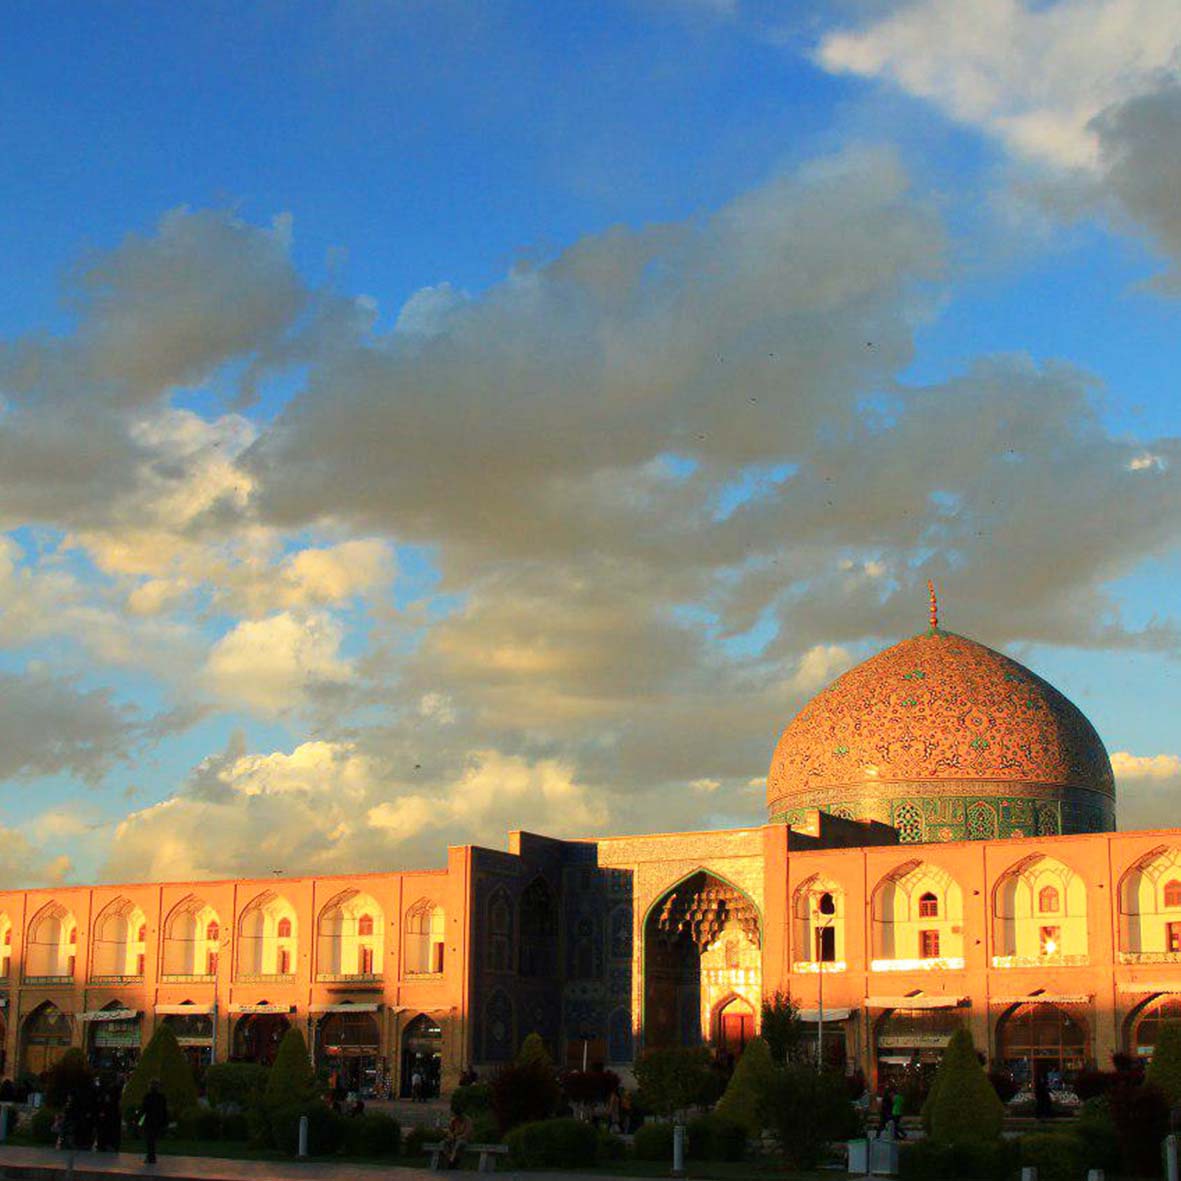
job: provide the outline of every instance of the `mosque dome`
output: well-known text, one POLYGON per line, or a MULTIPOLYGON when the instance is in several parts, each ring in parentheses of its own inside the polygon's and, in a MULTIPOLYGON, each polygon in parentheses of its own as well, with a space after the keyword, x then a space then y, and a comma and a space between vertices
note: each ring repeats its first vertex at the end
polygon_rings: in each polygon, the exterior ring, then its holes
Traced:
POLYGON ((1052 685, 1016 661, 980 643, 935 627, 886 649, 845 673, 808 703, 781 734, 768 774, 767 795, 770 820, 795 824, 812 808, 848 818, 882 821, 898 829, 902 841, 941 841, 1112 830, 1115 823, 1113 773, 1106 749, 1087 717, 1052 685))

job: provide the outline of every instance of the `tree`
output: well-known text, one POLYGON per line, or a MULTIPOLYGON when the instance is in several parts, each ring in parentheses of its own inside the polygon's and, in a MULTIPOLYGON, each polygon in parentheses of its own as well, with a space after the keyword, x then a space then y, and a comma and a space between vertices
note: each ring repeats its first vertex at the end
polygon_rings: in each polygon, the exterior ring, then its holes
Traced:
POLYGON ((553 1060, 540 1033, 532 1032, 524 1039, 516 1059, 516 1064, 522 1066, 536 1064, 553 1071, 554 1065, 553 1060))
POLYGON ((793 1166, 800 1169, 815 1168, 827 1144, 851 1138, 858 1133, 860 1122, 849 1096, 844 1077, 839 1071, 817 1070, 812 1064, 791 1063, 775 1070, 766 1093, 765 1116, 767 1123, 776 1134, 785 1155, 793 1166))
POLYGON ((766 1040, 773 1062, 778 1065, 802 1060, 806 1033, 799 1015, 799 1007, 789 993, 777 991, 763 999, 761 1018, 762 1037, 766 1040))
POLYGON ((264 1094, 264 1103, 270 1109, 306 1102, 314 1097, 316 1092, 315 1079, 304 1037, 296 1027, 287 1030, 280 1044, 268 1077, 264 1094))
POLYGON ((950 1144, 999 1139, 1005 1109, 980 1062, 970 1031, 961 1028, 954 1034, 945 1050, 923 1110, 924 1123, 933 1142, 950 1144))
POLYGON ((1172 1021, 1161 1024, 1146 1077, 1146 1081, 1160 1090, 1173 1106, 1181 1103, 1181 1023, 1172 1021))
POLYGON ((711 1083, 710 1056, 704 1047, 679 1047, 646 1051, 635 1064, 635 1075, 639 1084, 640 1104, 657 1114, 670 1116, 699 1102, 711 1083))
POLYGON ((177 1116, 195 1106, 198 1100, 198 1090, 190 1064, 184 1055, 170 1026, 159 1023, 123 1091, 122 1106, 125 1112, 140 1107, 152 1080, 158 1079, 172 1116, 177 1116))
POLYGON ((758 1136, 763 1130, 767 1097, 775 1076, 775 1068, 767 1041, 758 1036, 748 1043, 738 1061, 725 1092, 716 1107, 716 1113, 742 1126, 750 1136, 758 1136))
POLYGON ((66 1050, 62 1057, 49 1068, 46 1091, 46 1101, 49 1106, 58 1109, 63 1108, 70 1095, 93 1087, 93 1076, 88 1066, 82 1050, 78 1048, 71 1048, 66 1050))

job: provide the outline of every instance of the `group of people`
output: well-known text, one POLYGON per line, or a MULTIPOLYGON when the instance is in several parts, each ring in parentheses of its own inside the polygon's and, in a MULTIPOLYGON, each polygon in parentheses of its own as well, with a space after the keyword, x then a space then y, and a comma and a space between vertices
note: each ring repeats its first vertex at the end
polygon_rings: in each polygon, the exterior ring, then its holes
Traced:
MULTIPOLYGON (((122 1098, 124 1086, 122 1078, 95 1078, 90 1085, 80 1086, 68 1094, 63 1108, 54 1120, 53 1130, 56 1136, 56 1146, 61 1149, 103 1152, 119 1152, 121 1147, 123 1128, 122 1098)), ((155 1164, 157 1140, 168 1126, 169 1116, 166 1098, 158 1080, 152 1080, 140 1107, 137 1124, 145 1140, 145 1164, 155 1164)))

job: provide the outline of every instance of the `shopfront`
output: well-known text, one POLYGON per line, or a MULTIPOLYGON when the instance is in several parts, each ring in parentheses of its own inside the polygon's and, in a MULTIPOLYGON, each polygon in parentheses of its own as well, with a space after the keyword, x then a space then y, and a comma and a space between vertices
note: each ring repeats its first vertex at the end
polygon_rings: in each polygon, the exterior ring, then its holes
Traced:
POLYGON ((371 1003, 313 1005, 315 1059, 318 1069, 326 1072, 334 1089, 371 1099, 379 1093, 386 1072, 382 1068, 380 1050, 380 1030, 377 1016, 379 1005, 371 1003))
POLYGON ((236 1015, 232 1039, 232 1059, 239 1061, 247 1061, 269 1066, 273 1063, 283 1037, 291 1025, 291 1016, 294 1006, 273 1004, 264 1001, 254 1004, 242 1004, 231 1006, 231 1013, 236 1015))
POLYGON ((175 1005, 157 1005, 156 1010, 157 1017, 173 1031, 179 1045, 194 1071, 195 1076, 200 1078, 205 1068, 214 1061, 216 1019, 214 1005, 200 1005, 189 1002, 175 1005))
POLYGON ((886 1084, 897 1086, 906 1084, 909 1073, 917 1072, 932 1077, 952 1036, 962 1027, 964 1019, 961 1005, 968 1003, 963 998, 914 996, 894 998, 869 998, 868 1007, 881 1010, 874 1024, 875 1056, 878 1088, 886 1084))
POLYGON ((1070 1089, 1077 1073, 1089 1066, 1091 1054, 1090 997, 1033 996, 1026 998, 1011 998, 1017 1003, 1008 1003, 998 1021, 996 1033, 997 1058, 1023 1088, 1032 1088, 1044 1076, 1051 1091, 1070 1089))
POLYGON ((98 1073, 129 1074, 134 1068, 139 1059, 142 1041, 141 1011, 124 1007, 117 1002, 113 1002, 102 1009, 83 1012, 80 1018, 87 1031, 86 1039, 87 1057, 91 1069, 98 1073))
POLYGON ((810 1061, 814 1061, 819 1048, 824 1063, 833 1068, 844 1069, 849 1058, 856 1058, 856 1051, 850 1047, 850 1023, 854 1015, 852 1010, 846 1007, 832 1007, 822 1011, 816 1008, 799 1010, 798 1017, 802 1024, 802 1040, 801 1051, 810 1061))
POLYGON ((1171 993, 1150 999, 1133 1014, 1130 1022, 1129 1051, 1141 1059, 1151 1060, 1162 1025, 1166 1023, 1181 1023, 1181 993, 1171 993))

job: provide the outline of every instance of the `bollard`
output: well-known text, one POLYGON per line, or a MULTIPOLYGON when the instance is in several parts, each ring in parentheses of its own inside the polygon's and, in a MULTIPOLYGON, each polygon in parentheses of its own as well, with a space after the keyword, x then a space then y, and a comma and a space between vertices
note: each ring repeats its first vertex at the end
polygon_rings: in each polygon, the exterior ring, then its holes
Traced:
POLYGON ((1105 1181, 1105 1173, 1103 1169, 1089 1169, 1087 1176, 1087 1181, 1105 1181))
POLYGON ((308 1145, 309 1123, 307 1115, 300 1116, 298 1144, 298 1157, 305 1160, 308 1156, 308 1145))
POLYGON ((6 1103, 0 1106, 0 1142, 5 1142, 8 1136, 10 1112, 10 1106, 6 1103))
POLYGON ((1021 1170, 1021 1181, 1037 1181, 1038 1173, 1036 1166, 1024 1166, 1021 1170))
POLYGON ((1181 1181, 1179 1174, 1178 1139, 1177 1134, 1171 1134, 1166 1137, 1164 1144, 1165 1166, 1165 1175, 1166 1181, 1181 1181))
POLYGON ((675 1178, 684 1176, 684 1140, 685 1128, 681 1123, 675 1123, 673 1131, 673 1163, 672 1174, 675 1178))

